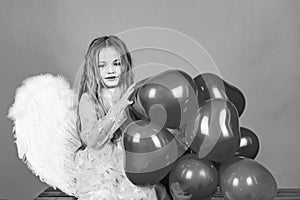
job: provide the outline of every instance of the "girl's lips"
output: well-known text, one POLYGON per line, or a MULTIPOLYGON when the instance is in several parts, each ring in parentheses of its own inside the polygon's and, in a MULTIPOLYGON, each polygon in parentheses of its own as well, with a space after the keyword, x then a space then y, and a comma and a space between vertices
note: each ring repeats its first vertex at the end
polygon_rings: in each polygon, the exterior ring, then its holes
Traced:
POLYGON ((109 77, 104 78, 106 79, 112 79, 116 78, 116 76, 113 76, 109 77))
POLYGON ((112 76, 104 78, 108 80, 113 80, 119 77, 117 76, 112 76))

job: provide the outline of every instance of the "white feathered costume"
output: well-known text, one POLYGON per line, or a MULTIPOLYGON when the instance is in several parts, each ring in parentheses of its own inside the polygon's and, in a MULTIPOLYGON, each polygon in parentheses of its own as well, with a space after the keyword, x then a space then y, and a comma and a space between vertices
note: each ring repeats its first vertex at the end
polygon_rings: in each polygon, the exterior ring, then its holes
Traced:
POLYGON ((15 101, 9 110, 8 117, 14 121, 14 127, 13 131, 15 135, 19 158, 25 162, 35 175, 39 176, 42 181, 55 188, 57 188, 70 195, 74 195, 76 182, 75 177, 74 152, 80 147, 80 141, 76 131, 76 107, 74 104, 74 93, 70 87, 69 83, 61 76, 54 76, 50 74, 44 74, 25 79, 20 87, 16 91, 15 101))

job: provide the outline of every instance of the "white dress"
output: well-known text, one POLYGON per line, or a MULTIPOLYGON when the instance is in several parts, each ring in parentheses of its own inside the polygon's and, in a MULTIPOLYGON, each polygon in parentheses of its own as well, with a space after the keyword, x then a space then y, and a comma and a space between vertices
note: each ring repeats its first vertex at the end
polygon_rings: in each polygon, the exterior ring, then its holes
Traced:
MULTIPOLYGON (((154 187, 139 187, 132 184, 126 176, 123 165, 124 157, 121 141, 120 139, 115 145, 110 141, 104 141, 96 148, 90 148, 88 147, 83 150, 78 151, 75 157, 75 163, 78 173, 76 178, 77 180, 77 185, 75 193, 79 200, 153 200, 157 199, 154 187)), ((93 105, 90 98, 87 94, 83 94, 79 104, 80 108, 79 110, 83 129, 82 134, 84 140, 84 135, 94 131, 99 131, 99 127, 97 127, 97 122, 99 122, 93 105)), ((119 123, 114 127, 119 127, 119 123)))

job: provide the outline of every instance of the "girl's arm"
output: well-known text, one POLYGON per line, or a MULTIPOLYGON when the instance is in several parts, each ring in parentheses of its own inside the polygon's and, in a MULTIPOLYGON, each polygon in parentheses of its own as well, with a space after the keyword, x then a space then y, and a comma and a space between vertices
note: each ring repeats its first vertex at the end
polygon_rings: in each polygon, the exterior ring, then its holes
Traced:
POLYGON ((128 100, 134 89, 135 84, 132 84, 127 90, 120 100, 112 107, 105 116, 104 113, 100 113, 100 120, 97 119, 96 111, 92 102, 88 94, 84 93, 81 98, 79 104, 79 113, 81 121, 81 137, 84 141, 87 146, 94 148, 101 146, 105 142, 112 137, 112 135, 117 128, 116 126, 120 126, 121 124, 119 120, 114 127, 116 119, 118 119, 122 116, 122 112, 126 109, 127 106, 134 102, 128 100))
POLYGON ((114 124, 115 120, 115 115, 112 108, 105 116, 103 112, 99 114, 101 115, 99 121, 97 118, 96 111, 92 101, 86 93, 82 95, 82 96, 79 103, 79 112, 81 123, 81 136, 86 145, 93 148, 102 144, 110 137, 107 137, 114 124))

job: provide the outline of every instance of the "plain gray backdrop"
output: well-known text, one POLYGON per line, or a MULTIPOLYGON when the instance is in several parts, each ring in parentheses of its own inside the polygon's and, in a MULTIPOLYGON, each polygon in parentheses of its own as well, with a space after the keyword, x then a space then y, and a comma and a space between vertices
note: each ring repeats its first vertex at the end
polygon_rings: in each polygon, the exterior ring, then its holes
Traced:
MULTIPOLYGON (((12 122, 6 118, 8 109, 13 102, 16 89, 26 77, 48 72, 62 75, 72 82, 88 45, 93 38, 105 34, 115 34, 129 29, 147 26, 161 27, 176 30, 185 34, 197 41, 207 50, 217 65, 224 79, 239 87, 245 95, 247 100, 246 110, 240 119, 240 124, 253 130, 260 138, 261 147, 257 160, 270 170, 276 178, 279 187, 300 187, 300 175, 299 171, 300 159, 300 122, 300 95, 299 91, 300 73, 300 1, 294 0, 263 0, 236 1, 230 0, 224 1, 166 1, 123 1, 107 1, 89 0, 85 1, 57 0, 47 1, 29 0, 25 1, 7 0, 0 0, 0 88, 1 92, 0 175, 0 199, 32 199, 44 190, 47 186, 39 181, 18 158, 12 131, 12 122)), ((133 41, 126 41, 130 50, 133 45, 133 41)), ((149 35, 147 40, 157 40, 149 35)), ((135 60, 139 59, 136 53, 135 60)))

